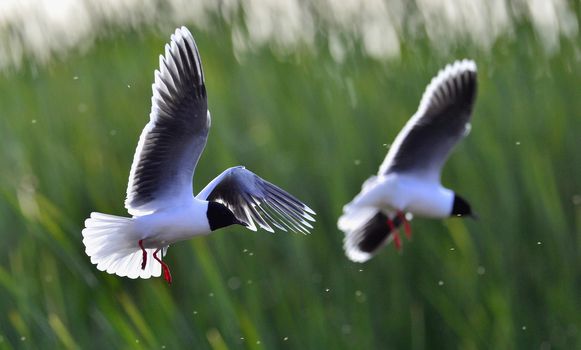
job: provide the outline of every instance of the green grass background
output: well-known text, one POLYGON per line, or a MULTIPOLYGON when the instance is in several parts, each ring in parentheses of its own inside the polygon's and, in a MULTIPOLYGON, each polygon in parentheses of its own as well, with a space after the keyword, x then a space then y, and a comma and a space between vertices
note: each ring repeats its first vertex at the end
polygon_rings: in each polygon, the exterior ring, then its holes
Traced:
POLYGON ((209 141, 196 173, 194 188, 198 190, 225 168, 241 164, 301 198, 319 213, 313 235, 255 232, 234 227, 172 246, 167 256, 175 281, 170 287, 161 279, 131 280, 105 274, 91 265, 81 241, 82 223, 92 210, 125 216, 123 203, 128 173, 139 134, 149 115, 152 77, 164 44, 177 24, 119 32, 110 30, 88 49, 61 56, 44 66, 28 60, 20 70, 4 71, 0 77, 0 333, 0 349, 23 348, 169 348, 224 349, 228 348, 359 349, 492 349, 581 348, 581 58, 579 43, 563 38, 559 51, 547 55, 528 22, 516 23, 514 36, 502 37, 487 51, 465 41, 447 50, 435 50, 424 36, 402 41, 400 58, 382 62, 367 57, 357 43, 338 64, 329 53, 324 29, 317 34, 315 49, 304 47, 283 54, 266 46, 234 58, 229 26, 217 18, 205 31, 190 24, 202 54, 213 121, 209 141), (414 237, 399 255, 390 245, 367 264, 350 263, 342 252, 342 234, 335 226, 343 204, 349 201, 369 175, 376 172, 389 144, 416 108, 427 82, 447 63, 464 56, 476 60, 479 70, 479 91, 470 135, 456 149, 444 170, 443 182, 471 201, 481 220, 413 220, 414 237))

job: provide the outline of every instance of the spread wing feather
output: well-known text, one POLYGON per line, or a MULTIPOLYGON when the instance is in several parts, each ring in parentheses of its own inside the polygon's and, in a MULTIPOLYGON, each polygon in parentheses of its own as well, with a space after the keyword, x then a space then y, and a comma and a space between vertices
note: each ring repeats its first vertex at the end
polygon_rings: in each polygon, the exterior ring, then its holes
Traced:
POLYGON ((314 211, 290 194, 241 166, 227 169, 210 183, 198 194, 197 198, 210 201, 220 202, 230 209, 238 219, 247 223, 250 230, 257 231, 257 226, 273 233, 274 228, 284 231, 300 232, 306 234, 313 228, 309 221, 315 221, 311 215, 315 215, 314 211))
POLYGON ((476 64, 469 60, 462 60, 446 66, 429 84, 421 100, 418 110, 397 136, 379 171, 379 175, 395 172, 405 173, 410 172, 428 179, 439 181, 441 169, 455 144, 469 132, 469 124, 477 92, 477 75, 476 64))
POLYGON ((192 178, 196 165, 205 146, 210 126, 210 117, 207 107, 207 100, 201 61, 194 39, 186 27, 180 27, 171 37, 171 43, 165 46, 165 56, 160 56, 159 70, 155 70, 155 81, 152 87, 153 93, 150 120, 141 134, 131 169, 125 205, 131 215, 139 215, 159 209, 167 201, 179 201, 192 196, 192 178))

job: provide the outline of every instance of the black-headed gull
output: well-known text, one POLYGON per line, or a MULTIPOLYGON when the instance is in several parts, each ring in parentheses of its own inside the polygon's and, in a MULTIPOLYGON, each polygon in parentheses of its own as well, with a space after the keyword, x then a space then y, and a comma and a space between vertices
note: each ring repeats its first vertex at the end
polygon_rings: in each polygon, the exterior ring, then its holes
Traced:
POLYGON ((192 179, 195 168, 206 143, 211 122, 201 61, 194 39, 186 27, 180 27, 171 37, 171 43, 165 45, 165 56, 160 56, 160 67, 155 73, 150 121, 146 125, 139 139, 130 173, 125 206, 133 217, 122 217, 92 212, 82 232, 86 252, 101 271, 131 278, 145 278, 160 276, 163 269, 164 277, 171 284, 171 276, 168 268, 159 253, 165 254, 169 245, 199 235, 205 235, 220 228, 235 224, 242 225, 255 232, 258 227, 273 232, 275 227, 281 230, 308 233, 315 213, 298 199, 240 166, 227 169, 207 185, 198 195, 194 197, 192 179))
POLYGON ((358 262, 367 261, 383 246, 393 240, 399 250, 401 242, 397 228, 403 223, 407 237, 411 235, 410 226, 405 213, 432 218, 443 218, 453 216, 475 216, 466 200, 451 190, 442 186, 440 180, 441 169, 455 144, 469 132, 470 128, 469 124, 477 92, 477 73, 476 64, 470 60, 462 60, 446 66, 428 85, 423 95, 418 109, 397 136, 378 172, 378 176, 373 176, 364 183, 361 191, 351 202, 344 206, 343 214, 338 221, 338 228, 345 232, 344 247, 347 256, 352 260, 358 262))

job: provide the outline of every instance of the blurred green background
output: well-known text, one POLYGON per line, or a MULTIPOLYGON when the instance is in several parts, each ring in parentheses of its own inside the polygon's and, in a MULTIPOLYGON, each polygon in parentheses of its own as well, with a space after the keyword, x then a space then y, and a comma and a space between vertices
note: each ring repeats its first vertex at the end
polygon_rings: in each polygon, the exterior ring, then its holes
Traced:
MULTIPOLYGON (((372 20, 362 16, 349 31, 324 17, 323 3, 294 2, 303 8, 313 7, 309 23, 297 27, 310 33, 306 40, 285 41, 286 28, 276 28, 277 14, 270 14, 271 27, 249 22, 249 11, 240 4, 227 11, 207 11, 203 21, 158 3, 156 16, 121 25, 114 21, 95 22, 94 35, 61 49, 49 48, 46 55, 3 47, 16 61, 5 61, 0 76, 0 242, 0 348, 74 348, 319 349, 568 349, 581 348, 581 48, 578 35, 579 1, 546 3, 566 5, 570 29, 552 34, 533 17, 509 9, 509 29, 486 28, 481 41, 472 34, 435 37, 434 28, 446 28, 449 19, 442 17, 442 27, 414 21, 423 2, 386 1, 388 10, 396 2, 407 16, 394 32, 372 29, 367 36, 358 31, 372 20), (213 122, 208 144, 197 169, 194 187, 197 191, 225 168, 241 164, 299 197, 318 213, 314 231, 310 236, 250 231, 234 227, 172 246, 166 259, 172 269, 175 284, 168 286, 162 279, 132 280, 97 271, 85 254, 80 232, 91 210, 126 216, 123 204, 128 174, 139 134, 148 119, 153 72, 170 34, 183 23, 193 32, 202 55, 213 122), (445 64, 466 57, 476 60, 479 71, 479 91, 470 135, 457 147, 443 173, 443 182, 471 201, 481 220, 413 220, 414 236, 399 255, 391 245, 366 264, 351 263, 342 252, 342 234, 335 226, 343 205, 359 191, 361 183, 378 168, 391 141, 415 110, 427 83, 445 64), (283 39, 261 37, 255 30, 281 32, 283 39), (389 40, 384 52, 375 48, 389 40)), ((17 26, 0 26, 0 39, 25 40, 17 26)), ((52 36, 45 44, 65 43, 52 36)), ((468 20, 460 30, 478 25, 468 20)))

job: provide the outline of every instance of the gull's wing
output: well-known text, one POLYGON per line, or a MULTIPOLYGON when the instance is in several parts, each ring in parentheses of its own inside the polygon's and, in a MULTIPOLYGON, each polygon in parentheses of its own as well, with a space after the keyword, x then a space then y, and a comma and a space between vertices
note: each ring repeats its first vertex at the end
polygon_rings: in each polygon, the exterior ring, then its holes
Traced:
POLYGON ((257 231, 256 224, 267 231, 274 232, 273 226, 284 231, 308 233, 312 226, 308 221, 315 221, 311 214, 316 215, 309 207, 285 191, 261 178, 242 166, 227 169, 206 186, 195 198, 218 202, 223 204, 231 210, 238 219, 247 223, 250 230, 257 231))
POLYGON ((207 107, 207 100, 201 61, 194 39, 186 27, 180 27, 171 37, 171 43, 165 45, 165 55, 160 57, 160 69, 155 71, 155 81, 152 87, 153 93, 150 120, 143 130, 135 153, 128 184, 125 205, 131 215, 141 215, 163 207, 170 201, 180 201, 193 196, 192 178, 196 165, 205 146, 210 126, 210 116, 207 107))
POLYGON ((441 169, 455 144, 469 131, 469 122, 472 112, 477 90, 477 73, 476 64, 470 60, 462 60, 446 66, 431 82, 426 89, 422 98, 417 112, 406 124, 395 140, 379 170, 379 175, 393 172, 402 173, 412 173, 420 177, 439 182, 441 169))
MULTIPOLYGON (((362 208, 356 213, 345 214, 339 221, 339 228, 345 232, 344 245, 344 249, 346 254, 349 259, 355 262, 364 262, 372 258, 382 247, 390 242, 393 238, 392 232, 388 223, 388 216, 375 208, 369 207, 362 208)), ((393 215, 392 220, 395 228, 399 227, 402 223, 400 217, 393 215)))

